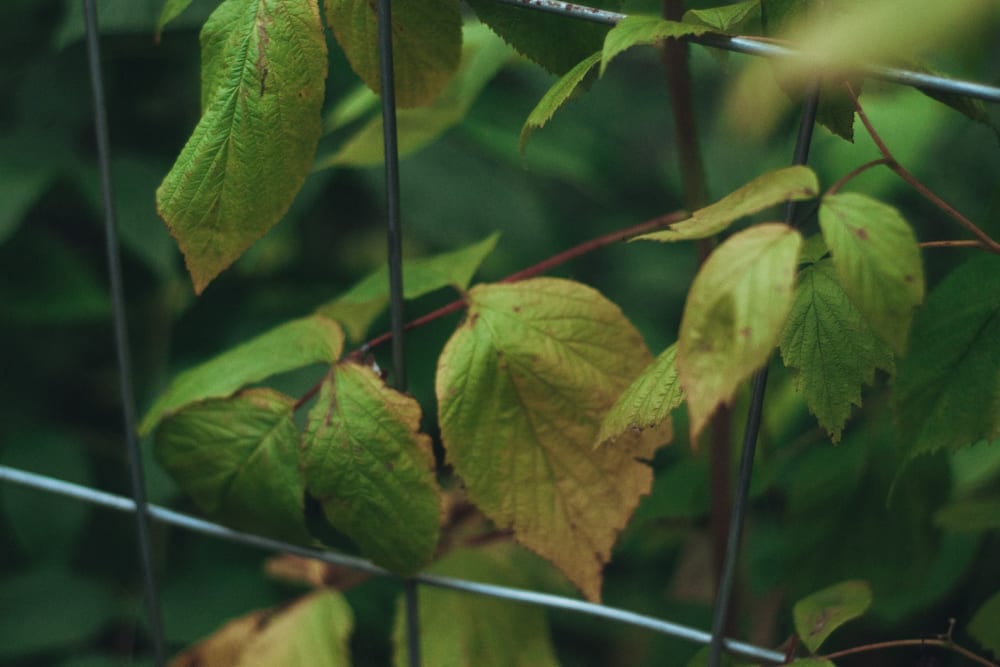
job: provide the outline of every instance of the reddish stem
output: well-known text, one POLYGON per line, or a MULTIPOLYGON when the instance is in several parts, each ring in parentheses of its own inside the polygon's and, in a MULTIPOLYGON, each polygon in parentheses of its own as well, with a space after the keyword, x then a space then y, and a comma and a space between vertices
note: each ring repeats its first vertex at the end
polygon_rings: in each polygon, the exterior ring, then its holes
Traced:
POLYGON ((996 254, 1000 254, 1000 243, 994 240, 980 228, 942 199, 918 180, 910 172, 900 165, 871 123, 850 84, 845 82, 845 87, 854 104, 857 113, 873 141, 885 159, 887 166, 891 169, 925 198, 936 206, 965 228, 977 238, 985 249, 996 254))
POLYGON ((849 181, 871 168, 881 165, 889 165, 890 161, 885 158, 880 158, 864 164, 854 169, 840 179, 832 186, 827 190, 826 195, 831 195, 835 194, 846 185, 849 181))
POLYGON ((851 648, 817 657, 830 661, 852 655, 895 648, 920 646, 918 647, 931 646, 954 652, 985 667, 1000 667, 997 663, 988 660, 961 646, 948 639, 909 639, 905 640, 897 640, 875 643, 851 648))
POLYGON ((947 247, 973 247, 987 249, 979 240, 943 240, 941 241, 931 241, 919 243, 920 247, 926 248, 947 247))

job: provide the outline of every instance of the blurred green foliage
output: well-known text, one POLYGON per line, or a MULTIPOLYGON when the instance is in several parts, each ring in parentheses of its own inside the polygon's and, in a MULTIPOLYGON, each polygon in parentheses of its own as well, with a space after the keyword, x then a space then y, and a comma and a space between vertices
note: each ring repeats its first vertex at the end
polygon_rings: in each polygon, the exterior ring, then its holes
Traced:
MULTIPOLYGON (((74 0, 8 0, 0 5, 0 350, 0 462, 127 495, 128 491, 81 14, 74 0)), ((967 641, 963 624, 1000 585, 1000 544, 995 533, 942 530, 941 508, 995 491, 1000 474, 1000 456, 995 445, 919 459, 897 480, 900 455, 891 439, 882 377, 866 399, 866 413, 848 424, 842 445, 831 447, 795 392, 789 372, 775 367, 756 472, 743 568, 742 635, 774 645, 792 632, 791 602, 844 578, 866 578, 874 588, 874 614, 839 631, 828 647, 945 631, 949 616, 960 619, 955 638, 967 641)), ((313 172, 285 219, 196 300, 175 247, 155 211, 154 192, 199 117, 198 27, 216 3, 198 0, 154 42, 160 0, 99 2, 129 323, 140 412, 183 369, 336 297, 384 261, 384 213, 380 167, 313 172)), ((501 240, 479 276, 494 280, 591 237, 680 208, 680 183, 666 86, 656 51, 640 48, 617 59, 606 75, 533 137, 523 159, 517 148, 522 122, 554 79, 535 65, 513 60, 482 92, 465 119, 435 143, 403 160, 401 180, 406 254, 415 257, 452 249, 501 231, 501 240)), ((0 665, 90 667, 151 664, 131 518, 27 490, 0 485, 0 665)), ((707 628, 712 594, 708 536, 707 454, 685 443, 682 414, 675 428, 681 440, 657 454, 657 481, 621 540, 605 580, 605 602, 707 628)), ((901 163, 994 236, 1000 233, 1000 152, 992 132, 917 92, 869 81, 862 103, 901 163)), ((237 615, 288 599, 298 591, 262 575, 265 554, 157 525, 153 533, 169 647, 176 651, 237 615)), ((676 338, 683 300, 699 261, 692 245, 629 244, 608 248, 555 271, 595 286, 623 307, 656 354, 676 338)), ((692 49, 695 107, 713 197, 790 161, 796 119, 790 114, 766 140, 742 137, 725 124, 720 106, 725 82, 747 59, 734 55, 723 65, 698 46, 692 49)), ((698 648, 639 629, 553 612, 555 650, 564 665, 683 665, 698 648)), ((346 592, 357 619, 353 648, 356 665, 388 665, 397 583, 375 579, 346 592)), ((955 237, 955 228, 886 170, 870 170, 852 188, 898 205, 923 240, 955 237)), ((436 356, 455 321, 453 317, 414 332, 407 340, 412 394, 431 407, 436 356)), ((810 160, 825 186, 878 153, 860 131, 853 145, 819 129, 810 160)), ((943 55, 932 66, 964 78, 995 82, 1000 50, 976 43, 943 55)), ((359 84, 332 41, 326 110, 331 109, 359 84)), ((165 473, 147 464, 150 499, 190 511, 165 473)), ((973 250, 930 250, 924 256, 930 287, 973 250)), ((282 390, 302 394, 317 378, 306 370, 284 376, 282 390)), ((411 316, 427 312, 448 298, 437 293, 407 304, 411 316)), ((912 664, 916 654, 903 653, 851 664, 912 664)), ((625 11, 658 11, 658 2, 633 0, 625 11)), ((733 437, 741 436, 742 398, 733 437)))

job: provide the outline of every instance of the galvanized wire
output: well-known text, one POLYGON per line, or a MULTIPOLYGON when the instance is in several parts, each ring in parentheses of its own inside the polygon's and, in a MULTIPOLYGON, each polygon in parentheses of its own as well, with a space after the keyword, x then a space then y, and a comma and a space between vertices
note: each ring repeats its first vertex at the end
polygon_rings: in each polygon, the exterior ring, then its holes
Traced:
MULTIPOLYGON (((592 616, 643 628, 668 636, 695 643, 708 644, 712 635, 702 630, 625 610, 557 595, 516 588, 428 574, 420 574, 411 578, 420 584, 592 616)), ((277 553, 288 553, 380 576, 393 577, 397 576, 365 559, 331 551, 312 549, 232 529, 203 519, 151 504, 147 513, 156 521, 212 537, 277 553)), ((0 481, 7 482, 123 512, 136 512, 136 504, 132 499, 0 464, 0 481)), ((754 660, 776 663, 782 662, 784 657, 780 652, 727 638, 724 645, 730 653, 754 660)))
MULTIPOLYGON (((964 96, 1000 104, 1000 87, 965 80, 955 79, 929 73, 902 68, 877 65, 864 65, 859 67, 860 73, 868 77, 915 88, 928 92, 964 96)), ((691 42, 728 51, 770 58, 790 58, 803 57, 796 49, 775 43, 761 41, 748 37, 734 36, 712 33, 681 38, 691 42)), ((558 0, 493 0, 501 3, 607 25, 615 25, 628 15, 558 0)))
POLYGON ((104 228, 111 295, 124 431, 129 469, 132 495, 135 500, 135 514, 138 548, 142 572, 146 606, 155 662, 161 667, 165 661, 163 629, 157 582, 154 574, 147 504, 141 454, 136 435, 135 401, 134 396, 120 253, 110 160, 110 146, 106 107, 101 69, 97 14, 94 0, 83 0, 88 61, 94 107, 94 121, 104 214, 104 228))

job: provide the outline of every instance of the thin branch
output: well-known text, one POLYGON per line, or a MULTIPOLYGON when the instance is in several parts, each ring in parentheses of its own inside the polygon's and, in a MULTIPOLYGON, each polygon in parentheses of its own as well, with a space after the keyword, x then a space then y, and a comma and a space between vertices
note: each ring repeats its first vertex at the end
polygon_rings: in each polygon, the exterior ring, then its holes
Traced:
POLYGON ((890 160, 886 158, 880 158, 864 164, 854 169, 840 179, 826 191, 825 195, 834 195, 850 181, 862 173, 873 167, 881 165, 890 165, 890 160))
POLYGON ((923 242, 918 245, 923 248, 950 247, 973 247, 985 249, 989 249, 980 241, 976 240, 943 240, 941 241, 933 241, 923 242))
POLYGON ((858 646, 817 657, 821 659, 831 661, 847 656, 895 648, 910 647, 922 647, 931 646, 954 652, 972 661, 985 667, 1000 667, 997 663, 988 660, 948 639, 907 639, 882 642, 858 646))
POLYGON ((925 198, 960 224, 981 241, 984 249, 1000 255, 1000 243, 994 240, 980 228, 929 189, 907 170, 900 165, 873 126, 859 102, 858 98, 850 84, 845 82, 846 91, 852 100, 858 115, 870 136, 887 162, 887 166, 908 183, 925 198))

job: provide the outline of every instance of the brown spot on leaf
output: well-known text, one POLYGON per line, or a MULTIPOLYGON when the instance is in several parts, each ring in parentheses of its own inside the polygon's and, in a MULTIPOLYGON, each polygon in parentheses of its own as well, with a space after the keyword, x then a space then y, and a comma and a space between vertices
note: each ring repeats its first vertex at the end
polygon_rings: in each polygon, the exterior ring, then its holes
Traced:
POLYGON ((867 231, 863 228, 860 227, 855 230, 855 234, 857 235, 859 239, 864 240, 868 240, 868 235, 867 231))
POLYGON ((514 306, 513 308, 513 312, 518 313, 522 312, 521 311, 521 307, 519 306, 514 306))
POLYGON ((912 283, 915 281, 915 277, 912 275, 908 274, 904 276, 904 282, 908 283, 912 283))
POLYGON ((751 334, 751 328, 749 327, 744 327, 739 330, 739 335, 744 338, 749 338, 751 334))

